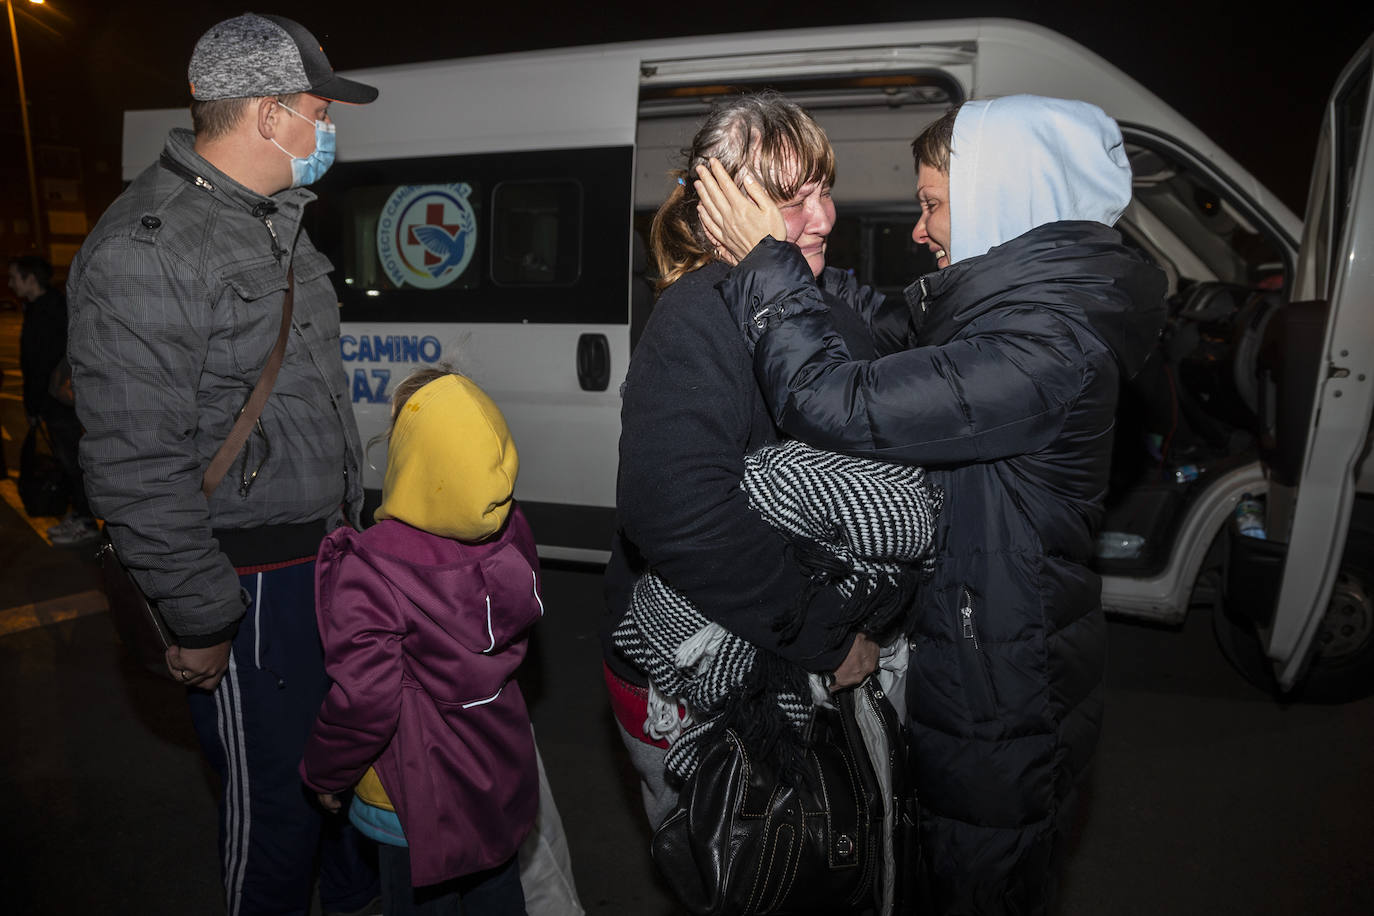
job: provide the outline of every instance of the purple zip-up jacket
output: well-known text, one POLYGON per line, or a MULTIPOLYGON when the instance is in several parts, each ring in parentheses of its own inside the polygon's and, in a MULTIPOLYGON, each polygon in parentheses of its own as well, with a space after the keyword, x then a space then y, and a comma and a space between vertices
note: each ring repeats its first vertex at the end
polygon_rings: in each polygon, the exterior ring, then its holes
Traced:
POLYGON ((395 806, 409 845, 413 884, 426 885, 497 866, 511 859, 534 822, 539 800, 533 736, 526 706, 513 674, 526 653, 528 628, 542 615, 537 555, 530 528, 516 506, 499 536, 476 545, 430 534, 391 519, 365 530, 337 529, 321 544, 317 569, 317 615, 332 684, 300 763, 301 778, 313 791, 336 793, 353 787, 371 764, 395 806))

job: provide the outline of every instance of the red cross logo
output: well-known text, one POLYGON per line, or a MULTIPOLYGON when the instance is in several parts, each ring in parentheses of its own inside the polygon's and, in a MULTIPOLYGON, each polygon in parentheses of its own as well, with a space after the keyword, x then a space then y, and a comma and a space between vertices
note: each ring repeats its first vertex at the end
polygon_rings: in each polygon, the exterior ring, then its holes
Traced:
MULTIPOLYGON (((412 245, 421 245, 420 241, 416 238, 414 230, 417 225, 437 225, 451 235, 461 228, 461 224, 443 224, 444 207, 443 203, 431 203, 426 205, 425 223, 408 224, 406 228, 407 232, 407 242, 412 245)), ((442 261, 440 257, 425 250, 423 264, 427 266, 432 266, 442 261)))

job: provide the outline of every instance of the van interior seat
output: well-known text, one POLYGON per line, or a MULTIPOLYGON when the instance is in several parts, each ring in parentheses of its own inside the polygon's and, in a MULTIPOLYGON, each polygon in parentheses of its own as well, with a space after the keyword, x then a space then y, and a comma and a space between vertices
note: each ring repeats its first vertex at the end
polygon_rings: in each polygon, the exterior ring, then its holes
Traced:
POLYGON ((1293 302, 1277 310, 1265 328, 1258 356, 1260 418, 1265 427, 1261 439, 1261 454, 1269 468, 1271 479, 1286 486, 1295 486, 1301 471, 1320 367, 1325 357, 1323 346, 1327 320, 1330 308, 1326 301, 1293 302))
POLYGON ((1259 355, 1269 323, 1282 304, 1281 296, 1275 292, 1258 292, 1238 313, 1234 322, 1234 337, 1236 341, 1233 366, 1234 383, 1239 396, 1253 414, 1260 416, 1260 394, 1259 355))

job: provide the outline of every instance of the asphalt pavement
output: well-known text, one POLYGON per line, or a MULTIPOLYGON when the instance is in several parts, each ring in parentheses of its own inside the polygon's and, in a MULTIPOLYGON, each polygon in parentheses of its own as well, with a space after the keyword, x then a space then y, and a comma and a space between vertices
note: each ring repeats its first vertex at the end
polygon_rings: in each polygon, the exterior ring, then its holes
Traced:
MULTIPOLYGON (((1286 916, 1364 916, 1374 912, 1374 700, 1332 707, 1285 705, 1242 682, 1215 648, 1206 611, 1199 609, 1178 630, 1111 622, 1106 724, 1100 750, 1086 783, 1063 886, 1060 916, 1234 914, 1286 916)), ((124 657, 106 613, 91 548, 52 548, 42 533, 55 519, 28 519, 13 487, 24 420, 18 400, 17 315, 0 311, 0 426, 11 479, 0 481, 0 824, 0 913, 222 914, 215 842, 214 777, 200 761, 182 692, 141 672, 124 657)), ((604 700, 596 630, 601 611, 599 570, 551 565, 545 572, 546 612, 520 676, 569 838, 579 891, 588 913, 669 916, 676 912, 653 872, 637 790, 604 700)))

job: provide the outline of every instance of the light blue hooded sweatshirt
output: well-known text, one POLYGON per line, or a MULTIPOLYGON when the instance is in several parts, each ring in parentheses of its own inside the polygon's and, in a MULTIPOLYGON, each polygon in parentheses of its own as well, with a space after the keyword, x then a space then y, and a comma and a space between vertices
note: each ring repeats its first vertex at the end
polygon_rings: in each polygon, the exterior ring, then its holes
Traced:
POLYGON ((951 146, 949 200, 951 224, 948 254, 952 263, 976 257, 1041 225, 1066 220, 1087 220, 1113 226, 1130 201, 1132 176, 1119 126, 1098 107, 1086 102, 1024 95, 965 102, 956 118, 951 146))

